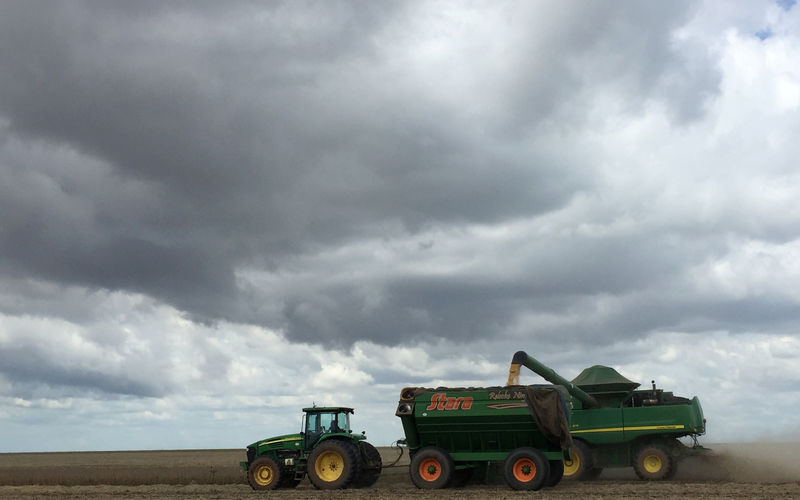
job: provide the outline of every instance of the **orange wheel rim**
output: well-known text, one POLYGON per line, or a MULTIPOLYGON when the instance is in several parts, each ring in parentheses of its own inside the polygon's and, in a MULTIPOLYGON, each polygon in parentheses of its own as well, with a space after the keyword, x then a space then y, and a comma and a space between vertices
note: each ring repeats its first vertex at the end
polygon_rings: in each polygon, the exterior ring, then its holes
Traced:
POLYGON ((422 479, 426 481, 435 481, 440 477, 442 473, 440 464, 437 459, 429 458, 424 460, 420 463, 419 470, 419 474, 422 479))
POLYGON ((513 463, 513 474, 515 479, 521 482, 530 482, 536 475, 536 465, 530 458, 522 458, 513 463))

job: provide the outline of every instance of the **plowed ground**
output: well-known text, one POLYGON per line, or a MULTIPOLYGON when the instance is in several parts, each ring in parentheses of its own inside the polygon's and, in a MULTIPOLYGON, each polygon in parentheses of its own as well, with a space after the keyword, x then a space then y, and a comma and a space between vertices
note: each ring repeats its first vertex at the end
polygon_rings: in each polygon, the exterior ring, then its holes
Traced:
MULTIPOLYGON (((0 498, 125 498, 129 499, 178 498, 361 499, 433 498, 438 499, 519 498, 523 497, 562 498, 800 498, 800 445, 754 444, 732 445, 712 445, 715 452, 702 459, 690 459, 681 463, 678 474, 674 480, 661 482, 640 482, 629 469, 606 470, 597 481, 579 482, 563 481, 555 487, 533 492, 517 492, 510 489, 498 478, 490 484, 471 484, 463 488, 427 491, 416 489, 409 480, 406 456, 394 467, 385 469, 377 483, 371 488, 360 490, 318 491, 305 480, 297 489, 255 493, 247 485, 244 473, 237 465, 243 458, 243 450, 209 450, 0 454, 0 498)), ((396 450, 385 448, 380 450, 386 465, 396 458, 396 450)))

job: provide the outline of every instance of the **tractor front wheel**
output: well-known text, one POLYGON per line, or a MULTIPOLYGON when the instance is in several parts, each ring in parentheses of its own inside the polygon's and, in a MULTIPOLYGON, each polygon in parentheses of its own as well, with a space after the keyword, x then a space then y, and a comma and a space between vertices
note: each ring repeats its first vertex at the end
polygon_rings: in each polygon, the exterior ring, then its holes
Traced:
POLYGON ((283 471, 279 464, 271 458, 267 457, 263 457, 253 461, 248 469, 248 482, 254 490, 269 490, 276 489, 281 484, 283 471))
POLYGON ((340 489, 349 487, 360 472, 361 466, 361 460, 357 450, 350 442, 332 439, 323 442, 314 449, 309 456, 307 473, 310 481, 317 489, 340 489))

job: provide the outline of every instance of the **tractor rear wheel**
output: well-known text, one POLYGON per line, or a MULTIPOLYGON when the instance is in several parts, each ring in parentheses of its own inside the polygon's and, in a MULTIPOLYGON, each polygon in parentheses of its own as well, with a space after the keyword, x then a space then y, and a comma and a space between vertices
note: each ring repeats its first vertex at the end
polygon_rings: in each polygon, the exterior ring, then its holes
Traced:
POLYGON ((455 467, 453 460, 445 450, 434 446, 430 446, 419 449, 414 455, 409 468, 412 482, 419 488, 424 489, 438 489, 448 486, 454 473, 455 467))
POLYGON ((361 461, 360 456, 354 445, 346 441, 330 439, 318 445, 309 455, 307 472, 310 482, 318 489, 340 489, 349 487, 361 470, 361 461))
POLYGON ((644 480, 661 480, 669 478, 672 474, 675 467, 675 461, 668 449, 660 444, 652 443, 641 448, 635 459, 634 469, 638 477, 644 480))
POLYGON ((268 457, 263 457, 257 459, 252 462, 248 469, 248 482, 254 490, 271 490, 280 486, 283 479, 283 469, 276 461, 268 457))
POLYGON ((564 460, 564 469, 563 478, 570 480, 584 480, 593 479, 592 474, 595 462, 593 454, 589 446, 581 440, 573 439, 573 445, 570 449, 570 460, 564 460))
POLYGON ((550 466, 548 461, 540 451, 534 448, 524 447, 515 450, 509 454, 505 461, 504 468, 505 478, 507 483, 512 489, 519 490, 539 490, 545 483, 550 474, 550 466))
POLYGON ((375 447, 366 441, 359 443, 365 459, 363 462, 363 466, 360 473, 355 479, 353 483, 353 487, 358 488, 362 488, 372 486, 378 479, 381 473, 382 463, 381 456, 375 447))

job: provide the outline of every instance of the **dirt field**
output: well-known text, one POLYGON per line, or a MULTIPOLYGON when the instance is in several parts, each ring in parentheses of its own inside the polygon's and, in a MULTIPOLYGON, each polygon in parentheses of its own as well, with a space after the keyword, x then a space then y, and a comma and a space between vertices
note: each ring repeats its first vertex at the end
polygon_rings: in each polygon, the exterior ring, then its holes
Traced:
MULTIPOLYGON (((309 499, 470 498, 519 498, 525 496, 545 498, 800 498, 800 444, 740 444, 736 445, 713 445, 714 453, 706 459, 692 459, 683 462, 675 479, 671 481, 650 483, 639 481, 629 469, 605 471, 598 481, 579 483, 563 482, 556 487, 528 493, 512 491, 503 484, 471 485, 461 489, 425 491, 415 489, 408 478, 406 458, 395 467, 386 469, 374 487, 366 490, 316 491, 306 480, 296 489, 271 492, 254 492, 247 486, 244 474, 236 464, 245 457, 243 450, 207 450, 0 454, 0 498, 219 498, 262 497, 274 499, 305 498, 309 499)), ((393 449, 380 449, 385 463, 391 462, 397 454, 393 449)))

